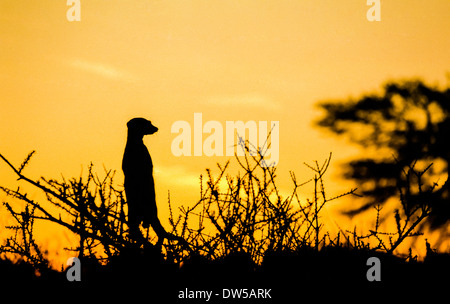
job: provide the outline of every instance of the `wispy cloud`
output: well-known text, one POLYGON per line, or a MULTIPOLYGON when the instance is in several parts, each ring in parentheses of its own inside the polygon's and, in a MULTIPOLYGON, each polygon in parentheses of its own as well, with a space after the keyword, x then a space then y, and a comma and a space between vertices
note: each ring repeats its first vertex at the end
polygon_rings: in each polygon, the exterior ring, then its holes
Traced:
POLYGON ((220 106, 235 106, 251 108, 258 108, 268 110, 278 110, 281 108, 280 104, 271 99, 261 95, 257 94, 241 94, 243 95, 219 96, 212 96, 206 99, 206 103, 215 105, 220 106))
POLYGON ((114 80, 135 81, 136 79, 133 75, 125 71, 121 70, 117 68, 112 65, 98 62, 89 61, 82 59, 75 59, 70 61, 69 65, 74 68, 103 77, 109 79, 114 80))

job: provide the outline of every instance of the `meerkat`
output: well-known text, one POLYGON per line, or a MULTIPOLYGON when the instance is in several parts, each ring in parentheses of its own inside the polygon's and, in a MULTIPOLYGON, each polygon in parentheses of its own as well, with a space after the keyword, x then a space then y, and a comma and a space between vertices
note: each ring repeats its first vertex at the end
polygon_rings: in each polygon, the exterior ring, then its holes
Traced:
POLYGON ((128 223, 131 238, 137 240, 143 237, 138 226, 142 223, 143 227, 148 229, 150 225, 157 235, 159 245, 166 238, 180 241, 186 244, 186 241, 167 232, 161 224, 157 214, 157 207, 155 193, 155 185, 153 175, 153 163, 149 152, 143 141, 143 136, 153 134, 157 132, 158 128, 149 121, 143 118, 133 118, 127 123, 128 131, 127 140, 123 157, 122 168, 125 177, 124 182, 125 191, 128 207, 128 223))

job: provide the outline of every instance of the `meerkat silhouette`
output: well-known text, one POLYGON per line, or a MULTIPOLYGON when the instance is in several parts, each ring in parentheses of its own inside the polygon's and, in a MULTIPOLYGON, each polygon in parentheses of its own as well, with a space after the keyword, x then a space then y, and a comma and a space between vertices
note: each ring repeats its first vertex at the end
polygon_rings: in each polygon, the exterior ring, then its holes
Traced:
POLYGON ((123 157, 122 168, 125 177, 124 182, 125 191, 128 207, 128 223, 131 239, 138 240, 143 237, 138 226, 142 223, 144 227, 148 229, 150 224, 158 237, 158 244, 161 244, 164 238, 177 240, 186 243, 184 239, 175 236, 167 232, 161 224, 157 215, 157 209, 155 193, 155 187, 153 175, 153 163, 149 152, 143 141, 143 136, 153 134, 159 130, 150 121, 143 118, 133 118, 127 123, 128 131, 127 140, 123 157))

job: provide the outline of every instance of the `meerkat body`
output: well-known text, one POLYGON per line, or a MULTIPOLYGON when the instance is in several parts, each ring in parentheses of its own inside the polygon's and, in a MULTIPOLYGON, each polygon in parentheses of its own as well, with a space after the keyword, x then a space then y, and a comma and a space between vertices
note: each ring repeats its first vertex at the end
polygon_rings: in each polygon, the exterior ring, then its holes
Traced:
POLYGON ((161 245, 164 239, 175 240, 184 245, 187 250, 192 251, 188 243, 182 238, 167 232, 161 224, 157 215, 157 209, 155 193, 155 185, 153 177, 153 163, 149 152, 143 141, 143 136, 156 133, 159 130, 149 121, 143 118, 133 118, 127 123, 128 131, 127 141, 123 158, 122 167, 125 178, 124 183, 125 191, 128 207, 128 224, 130 232, 130 237, 135 240, 143 239, 139 226, 141 222, 146 229, 151 225, 158 237, 158 241, 157 245, 161 245))
POLYGON ((123 158, 122 167, 125 177, 124 184, 128 207, 128 222, 131 236, 140 236, 139 227, 141 222, 146 229, 150 224, 157 234, 159 239, 165 237, 167 233, 162 226, 157 215, 157 208, 155 194, 155 186, 153 176, 153 163, 149 152, 143 141, 143 136, 155 133, 159 130, 148 120, 141 118, 134 118, 127 123, 128 129, 127 141, 123 158))

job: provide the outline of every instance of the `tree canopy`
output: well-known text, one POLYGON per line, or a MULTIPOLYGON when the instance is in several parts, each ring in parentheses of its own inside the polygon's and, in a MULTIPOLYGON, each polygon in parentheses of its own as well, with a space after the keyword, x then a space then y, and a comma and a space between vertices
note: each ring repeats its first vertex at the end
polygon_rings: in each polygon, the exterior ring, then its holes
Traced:
POLYGON ((371 147, 377 152, 375 156, 367 155, 351 161, 345 165, 344 176, 357 182, 367 200, 365 204, 346 212, 352 215, 363 211, 374 205, 382 204, 398 193, 398 189, 407 182, 407 179, 414 178, 420 182, 406 191, 410 204, 409 208, 414 208, 421 204, 428 204, 432 210, 428 222, 432 228, 439 228, 450 220, 450 206, 448 190, 448 167, 450 160, 450 146, 449 142, 450 126, 450 88, 442 89, 428 85, 420 80, 388 82, 380 93, 367 94, 356 100, 325 101, 318 104, 327 114, 316 122, 318 126, 329 129, 337 135, 346 136, 353 142, 366 148, 371 147), (415 176, 407 176, 407 167, 417 169, 422 173, 415 176))

